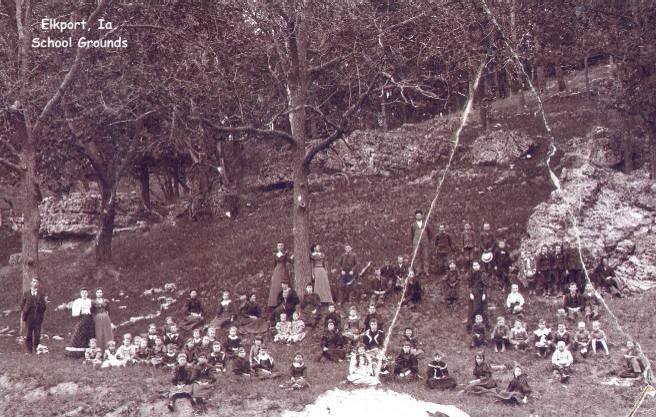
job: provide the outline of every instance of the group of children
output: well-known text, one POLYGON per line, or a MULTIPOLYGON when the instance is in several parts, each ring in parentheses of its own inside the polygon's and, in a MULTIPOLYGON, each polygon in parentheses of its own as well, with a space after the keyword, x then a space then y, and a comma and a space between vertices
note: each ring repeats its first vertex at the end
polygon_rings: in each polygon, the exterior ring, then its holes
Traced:
MULTIPOLYGON (((357 305, 350 305, 344 318, 334 303, 322 304, 309 283, 302 300, 288 285, 282 283, 277 306, 270 308, 269 317, 264 317, 254 294, 244 299, 239 308, 234 307, 227 291, 223 293, 216 318, 206 325, 203 308, 194 290, 185 304, 185 317, 180 330, 192 332, 188 340, 180 335, 176 324, 170 316, 162 329, 151 323, 146 334, 133 337, 126 333, 119 347, 111 340, 104 351, 92 339, 85 353, 85 362, 101 368, 126 366, 139 364, 172 369, 174 386, 168 407, 173 410, 176 399, 188 398, 195 404, 203 406, 219 374, 229 372, 239 378, 277 378, 282 376, 274 368, 274 360, 263 341, 268 333, 274 343, 291 344, 311 340, 318 342, 319 350, 316 361, 349 362, 347 381, 356 384, 374 385, 389 379, 405 380, 423 379, 429 389, 451 389, 457 386, 455 378, 450 375, 444 352, 436 351, 427 365, 424 378, 420 375, 419 360, 424 353, 410 326, 404 329, 395 360, 378 354, 385 349, 386 336, 383 318, 376 309, 405 290, 405 302, 412 307, 422 302, 422 282, 432 282, 425 268, 416 277, 401 255, 395 263, 374 270, 358 300, 368 300, 366 316, 360 317, 357 305), (248 353, 239 334, 253 334, 251 347, 248 353), (224 342, 218 339, 217 330, 228 329, 224 342)), ((471 334, 470 348, 481 348, 491 344, 496 352, 533 350, 539 358, 551 357, 552 367, 563 383, 567 381, 576 357, 584 358, 599 351, 609 354, 606 336, 599 321, 600 296, 588 281, 582 294, 578 289, 587 281, 581 271, 579 259, 568 247, 556 246, 553 254, 543 247, 536 261, 522 253, 520 268, 513 268, 513 261, 504 241, 495 239, 487 222, 477 240, 467 223, 461 238, 461 253, 456 255, 452 239, 441 225, 435 237, 439 285, 446 307, 455 308, 465 287, 469 296, 469 310, 465 321, 471 334), (556 319, 557 330, 552 330, 543 319, 529 334, 524 321, 528 300, 520 292, 519 282, 524 284, 529 296, 554 294, 566 288, 556 319), (490 289, 495 287, 508 292, 503 303, 507 315, 513 317, 512 326, 507 325, 505 316, 498 316, 494 327, 489 323, 487 307, 490 289), (566 327, 576 322, 576 330, 572 335, 566 327)), ((507 390, 494 393, 502 400, 517 403, 525 402, 530 391, 526 376, 517 365, 507 390)), ((476 353, 473 374, 478 378, 467 386, 466 391, 476 393, 497 388, 483 353, 476 353)), ((306 377, 307 368, 302 354, 296 352, 292 359, 287 380, 279 386, 289 389, 308 388, 306 377)), ((645 368, 629 341, 624 375, 638 376, 645 368)), ((351 301, 349 296, 340 297, 340 301, 351 301)))

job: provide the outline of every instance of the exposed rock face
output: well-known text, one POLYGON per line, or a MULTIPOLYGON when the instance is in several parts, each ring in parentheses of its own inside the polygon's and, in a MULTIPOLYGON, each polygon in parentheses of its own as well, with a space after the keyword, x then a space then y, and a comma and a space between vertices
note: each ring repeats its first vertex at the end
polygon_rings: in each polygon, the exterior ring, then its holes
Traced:
MULTIPOLYGON (((99 194, 72 193, 59 199, 52 197, 46 197, 40 205, 42 220, 40 232, 43 237, 69 237, 73 236, 86 237, 95 236, 98 230, 99 219, 101 214, 101 198, 99 194)), ((115 225, 116 229, 138 227, 142 225, 141 201, 136 193, 118 193, 115 225)))
POLYGON ((595 127, 590 133, 588 139, 592 146, 590 158, 590 162, 595 166, 608 168, 616 166, 622 162, 623 158, 621 147, 621 139, 617 132, 612 132, 608 129, 604 127, 595 127))
POLYGON ((578 148, 578 152, 567 155, 569 167, 564 169, 560 176, 562 192, 554 191, 549 200, 536 207, 528 222, 527 228, 528 236, 522 243, 522 249, 535 253, 542 244, 552 245, 567 239, 573 243, 575 238, 575 230, 570 220, 572 213, 576 217, 586 258, 586 267, 590 271, 597 267, 602 258, 608 258, 609 266, 615 269, 615 275, 633 289, 646 289, 656 286, 656 209, 656 195, 652 190, 653 184, 645 170, 637 171, 629 176, 611 169, 594 165, 591 156, 597 143, 590 141, 587 149, 578 148))
POLYGON ((538 138, 529 136, 525 133, 512 130, 491 130, 476 139, 471 147, 472 162, 476 165, 508 165, 514 161, 527 153, 530 149, 538 144, 538 138))

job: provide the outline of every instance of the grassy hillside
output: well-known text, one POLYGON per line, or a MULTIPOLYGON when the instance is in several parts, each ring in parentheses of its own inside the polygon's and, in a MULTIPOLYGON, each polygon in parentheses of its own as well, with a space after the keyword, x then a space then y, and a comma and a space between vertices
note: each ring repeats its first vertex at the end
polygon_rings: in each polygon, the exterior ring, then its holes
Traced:
MULTIPOLYGON (((203 302, 213 314, 220 291, 226 288, 239 295, 255 288, 261 301, 265 299, 275 243, 281 239, 291 246, 291 193, 285 190, 250 196, 253 205, 234 220, 219 220, 210 224, 185 223, 157 226, 145 234, 121 235, 115 240, 113 274, 96 272, 91 252, 68 250, 46 255, 40 266, 50 300, 44 333, 69 338, 72 325, 67 311, 55 311, 55 307, 74 298, 80 285, 103 287, 107 296, 116 299, 112 313, 114 324, 157 311, 158 304, 142 291, 173 281, 180 290, 199 289, 203 302)), ((167 389, 169 374, 140 367, 106 372, 80 369, 79 363, 62 357, 63 342, 48 341, 51 352, 48 357, 31 357, 21 354, 13 337, 0 337, 0 400, 0 416, 82 415, 142 416, 167 414, 159 393, 167 389)), ((361 261, 380 265, 410 251, 409 225, 416 207, 427 209, 436 184, 417 180, 442 167, 426 165, 405 176, 356 178, 349 184, 337 181, 319 186, 309 199, 312 212, 312 239, 322 243, 331 269, 345 242, 352 244, 361 261)), ((519 361, 527 371, 534 394, 528 405, 518 409, 495 404, 491 400, 454 392, 438 393, 425 390, 421 382, 389 384, 392 389, 409 392, 419 399, 456 405, 473 416, 625 416, 639 394, 639 387, 621 388, 599 384, 604 372, 620 364, 619 335, 609 324, 605 327, 611 341, 611 358, 598 357, 577 365, 571 384, 564 386, 553 380, 546 361, 539 360, 529 353, 495 354, 486 349, 491 363, 503 365, 519 361)), ((531 210, 551 192, 543 162, 545 145, 530 159, 518 161, 512 170, 503 171, 490 167, 472 167, 465 158, 457 159, 444 184, 437 210, 431 222, 448 224, 451 233, 459 233, 465 220, 473 223, 477 231, 485 219, 516 248, 531 210)), ((279 370, 286 373, 294 350, 305 353, 311 388, 302 392, 280 392, 275 381, 220 381, 211 402, 211 415, 226 416, 276 415, 283 409, 299 409, 345 379, 347 364, 314 363, 318 351, 314 334, 299 346, 276 346, 269 342, 279 370)), ((453 375, 462 383, 472 379, 473 351, 468 348, 468 337, 462 323, 466 309, 450 311, 444 305, 435 277, 423 282, 427 295, 417 311, 402 310, 394 341, 406 325, 414 326, 426 352, 445 350, 453 375)), ((590 116, 597 111, 579 95, 549 100, 546 107, 553 120, 554 133, 558 139, 584 134, 597 120, 611 117, 590 116)), ((656 329, 651 316, 655 298, 652 292, 637 297, 610 302, 626 329, 638 339, 652 358, 656 347, 656 329)), ((0 328, 18 326, 19 270, 13 266, 0 269, 0 310, 14 310, 0 319, 0 328)), ((533 134, 543 133, 540 123, 529 111, 516 113, 515 106, 496 106, 494 123, 533 134)), ((536 326, 538 317, 555 320, 555 300, 529 299, 528 316, 530 331, 536 326)), ((117 333, 146 331, 148 320, 121 327, 117 333)), ((466 128, 463 136, 465 148, 479 133, 476 124, 466 128)), ((509 371, 495 374, 504 389, 509 379, 509 371)), ((390 301, 382 314, 390 318, 395 302, 390 301)), ((180 305, 175 303, 169 312, 180 319, 180 305)), ((503 294, 492 293, 492 304, 498 304, 503 294)), ((428 358, 422 357, 419 364, 423 374, 428 358)), ((161 325, 165 314, 153 321, 161 325)), ((466 288, 460 292, 463 306, 466 288)))

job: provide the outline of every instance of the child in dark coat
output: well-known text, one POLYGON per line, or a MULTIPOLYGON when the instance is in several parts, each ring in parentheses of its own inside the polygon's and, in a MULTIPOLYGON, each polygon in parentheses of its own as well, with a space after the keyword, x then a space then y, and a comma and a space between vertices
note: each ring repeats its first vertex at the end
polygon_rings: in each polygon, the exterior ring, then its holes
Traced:
POLYGON ((411 353, 411 346, 410 342, 406 341, 403 344, 402 349, 396 359, 394 372, 397 377, 401 379, 416 378, 418 374, 418 364, 417 357, 411 353))
POLYGON ((448 367, 446 363, 443 359, 444 355, 438 351, 434 355, 433 360, 428 365, 426 375, 426 386, 431 389, 446 390, 455 388, 457 384, 454 378, 449 375, 448 367))
POLYGON ((344 339, 341 333, 336 329, 335 324, 331 321, 329 321, 326 327, 326 329, 321 339, 321 347, 322 351, 317 360, 320 361, 325 358, 333 362, 342 362, 345 358, 344 339))
POLYGON ((444 278, 443 283, 443 290, 445 299, 447 306, 452 307, 456 306, 458 300, 458 296, 460 279, 459 273, 457 269, 455 261, 450 261, 449 263, 448 270, 444 278))
POLYGON ((170 411, 174 411, 176 401, 181 398, 188 398, 194 406, 194 402, 192 395, 193 367, 188 364, 186 354, 181 353, 177 355, 177 365, 173 372, 172 382, 175 386, 169 396, 169 402, 167 406, 170 411))

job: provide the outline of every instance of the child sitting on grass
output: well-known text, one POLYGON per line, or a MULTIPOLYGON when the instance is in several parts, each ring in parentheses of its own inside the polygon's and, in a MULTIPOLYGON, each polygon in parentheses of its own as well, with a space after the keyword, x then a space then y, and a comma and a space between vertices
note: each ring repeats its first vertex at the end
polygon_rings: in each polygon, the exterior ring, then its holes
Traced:
POLYGON ((590 333, 590 345, 592 349, 593 354, 597 354, 597 347, 600 346, 608 357, 609 353, 607 343, 606 336, 605 332, 601 328, 600 321, 592 321, 592 330, 590 333))
POLYGON ((336 306, 331 302, 328 306, 328 311, 324 319, 323 326, 325 329, 328 322, 331 321, 333 322, 337 331, 342 331, 342 319, 340 313, 336 311, 336 306))
POLYGON ((560 383, 566 383, 569 379, 571 372, 571 368, 573 361, 573 357, 571 353, 563 341, 559 341, 556 346, 556 350, 554 352, 552 356, 552 364, 554 371, 555 375, 560 376, 560 383))
POLYGON ((533 332, 534 338, 534 345, 537 351, 537 356, 542 358, 546 358, 548 351, 552 348, 551 337, 551 329, 547 327, 544 318, 539 320, 538 328, 533 332))
POLYGON ((194 363, 197 355, 199 353, 196 347, 194 340, 191 338, 186 342, 184 347, 181 352, 185 354, 187 362, 188 363, 194 363))
POLYGON ((474 323, 471 330, 472 332, 472 340, 470 346, 470 348, 478 347, 486 344, 485 336, 486 332, 486 328, 484 324, 482 315, 479 314, 475 315, 474 323))
POLYGON ((134 357, 135 364, 146 365, 150 363, 151 354, 151 350, 148 345, 149 340, 146 336, 145 338, 141 338, 139 342, 139 346, 135 352, 134 357))
POLYGON ((159 367, 163 365, 164 357, 166 353, 166 348, 161 337, 162 336, 157 336, 154 340, 154 345, 151 350, 151 356, 149 364, 155 367, 159 367))
POLYGON ((305 325, 304 321, 300 317, 299 312, 295 312, 292 314, 292 318, 290 332, 290 336, 289 338, 290 342, 295 343, 302 341, 306 337, 305 325))
POLYGON ((226 341, 224 345, 226 354, 228 355, 228 358, 234 357, 237 353, 240 347, 242 347, 241 338, 237 335, 237 326, 232 326, 229 328, 228 335, 226 341))
POLYGON ((368 352, 376 351, 382 348, 385 339, 385 335, 383 331, 378 328, 378 322, 376 319, 372 319, 369 324, 369 329, 365 331, 362 339, 365 347, 368 352))
POLYGON ((395 365, 394 372, 398 379, 403 379, 416 378, 418 375, 418 364, 417 357, 411 353, 411 345, 409 341, 404 341, 401 352, 399 354, 396 359, 395 365))
POLYGON ((262 379, 268 379, 275 378, 279 376, 278 374, 274 372, 274 360, 266 347, 262 346, 257 354, 253 359, 251 365, 252 374, 256 377, 262 379))
POLYGON ((520 350, 524 351, 528 348, 530 339, 528 334, 523 324, 520 320, 515 320, 514 324, 510 331, 509 341, 514 350, 520 350))
POLYGON ((493 329, 491 336, 495 346, 494 350, 498 353, 499 351, 503 353, 509 346, 509 339, 510 329, 505 323, 505 318, 500 315, 497 319, 497 323, 493 329))
POLYGON ((636 378, 640 376, 646 370, 646 366, 641 358, 637 347, 631 339, 626 342, 626 352, 624 353, 625 365, 624 370, 620 374, 620 378, 636 378))
POLYGON ((444 355, 441 351, 436 351, 432 360, 428 365, 426 376, 426 386, 430 389, 446 390, 455 388, 457 384, 455 380, 449 373, 447 364, 444 360, 444 355))
POLYGON ((306 373, 307 369, 304 363, 303 357, 301 353, 296 353, 294 356, 293 361, 290 367, 290 379, 287 383, 279 385, 281 388, 285 388, 291 390, 298 390, 308 388, 309 384, 306 380, 306 373))
POLYGON ((337 330, 333 321, 329 321, 325 331, 321 339, 321 353, 317 359, 318 362, 325 358, 333 362, 340 362, 344 360, 346 355, 344 347, 344 340, 341 334, 337 330))
POLYGON ((221 342, 217 340, 212 343, 212 350, 208 357, 208 363, 214 368, 215 372, 226 372, 227 358, 225 353, 222 349, 221 342))
POLYGON ((584 308, 584 315, 587 320, 597 320, 599 313, 600 297, 598 293, 593 288, 592 284, 586 284, 585 289, 582 295, 583 302, 584 308))
POLYGON ((244 347, 240 346, 237 350, 236 357, 232 361, 232 370, 233 374, 242 377, 251 377, 252 370, 248 358, 246 358, 246 352, 244 347))
POLYGON ((566 346, 570 346, 571 342, 572 342, 570 334, 566 327, 565 323, 559 323, 556 331, 552 336, 552 341, 555 346, 558 342, 563 341, 566 346))
POLYGON ((180 349, 183 345, 183 340, 178 332, 177 326, 175 323, 171 323, 167 328, 167 331, 164 337, 164 344, 167 346, 173 344, 176 349, 180 349))
POLYGON ((103 360, 103 364, 102 362, 101 368, 119 367, 125 366, 125 362, 118 358, 117 351, 116 342, 112 340, 107 342, 107 348, 104 353, 103 360))
POLYGON ((279 343, 291 343, 293 339, 292 332, 292 324, 289 320, 288 322, 286 313, 280 313, 279 320, 275 326, 276 333, 274 336, 273 341, 279 343))
POLYGON ((574 335, 574 340, 573 344, 576 350, 581 356, 582 358, 586 358, 589 352, 589 348, 591 340, 590 332, 586 328, 586 322, 580 321, 577 326, 577 330, 574 335))
POLYGON ((148 327, 148 332, 146 338, 147 336, 148 347, 150 348, 154 347, 155 342, 155 338, 160 336, 159 335, 157 325, 154 323, 150 323, 148 327))
POLYGON ((525 300, 521 293, 519 293, 519 288, 517 284, 512 284, 511 291, 508 295, 506 301, 506 308, 508 313, 515 314, 519 314, 523 311, 523 307, 525 303, 525 300))
POLYGON ((200 349, 202 342, 202 338, 203 338, 201 330, 201 328, 196 328, 192 330, 192 335, 191 339, 193 340, 194 344, 197 349, 200 349))
POLYGON ((207 355, 201 351, 197 358, 197 363, 192 372, 192 381, 191 390, 192 402, 200 408, 202 412, 206 411, 206 403, 214 389, 213 385, 217 381, 212 367, 208 363, 207 355))
POLYGON ((83 363, 86 365, 90 365, 94 368, 98 367, 102 365, 103 355, 102 349, 97 346, 97 341, 94 337, 89 340, 89 346, 85 349, 84 356, 85 358, 83 363))
POLYGON ((347 317, 345 322, 344 331, 342 334, 347 341, 348 341, 350 345, 355 345, 360 338, 363 332, 364 328, 363 323, 359 315, 358 315, 356 306, 351 306, 349 309, 349 313, 347 317))
POLYGON ((174 368, 172 380, 174 387, 169 396, 169 402, 167 406, 172 413, 175 409, 175 402, 179 399, 184 398, 188 398, 193 406, 195 403, 192 396, 192 380, 193 368, 187 361, 186 355, 180 352, 177 356, 177 366, 174 368))
POLYGON ((123 342, 121 346, 117 348, 116 353, 116 358, 120 361, 125 365, 131 365, 135 363, 134 355, 135 351, 132 342, 132 336, 129 332, 123 335, 123 342))
POLYGON ((375 319, 377 321, 377 325, 378 329, 383 330, 383 322, 382 318, 378 312, 376 307, 373 303, 368 306, 368 311, 364 321, 365 329, 365 330, 370 328, 370 322, 375 319))
POLYGON ((406 327, 402 338, 403 342, 408 342, 411 347, 411 353, 415 356, 419 356, 425 352, 420 347, 420 343, 418 339, 414 334, 414 330, 410 327, 406 327))
POLYGON ((174 368, 177 364, 177 357, 178 353, 174 344, 170 344, 166 346, 166 353, 163 358, 163 366, 167 368, 174 368))
POLYGON ((519 365, 515 365, 513 368, 513 377, 505 391, 502 391, 497 394, 497 398, 505 404, 516 405, 526 404, 528 401, 528 397, 532 391, 528 383, 528 379, 519 365))
POLYGON ((568 293, 563 296, 563 306, 567 313, 568 318, 572 321, 581 319, 582 313, 583 301, 581 296, 577 288, 576 283, 570 283, 568 293))

